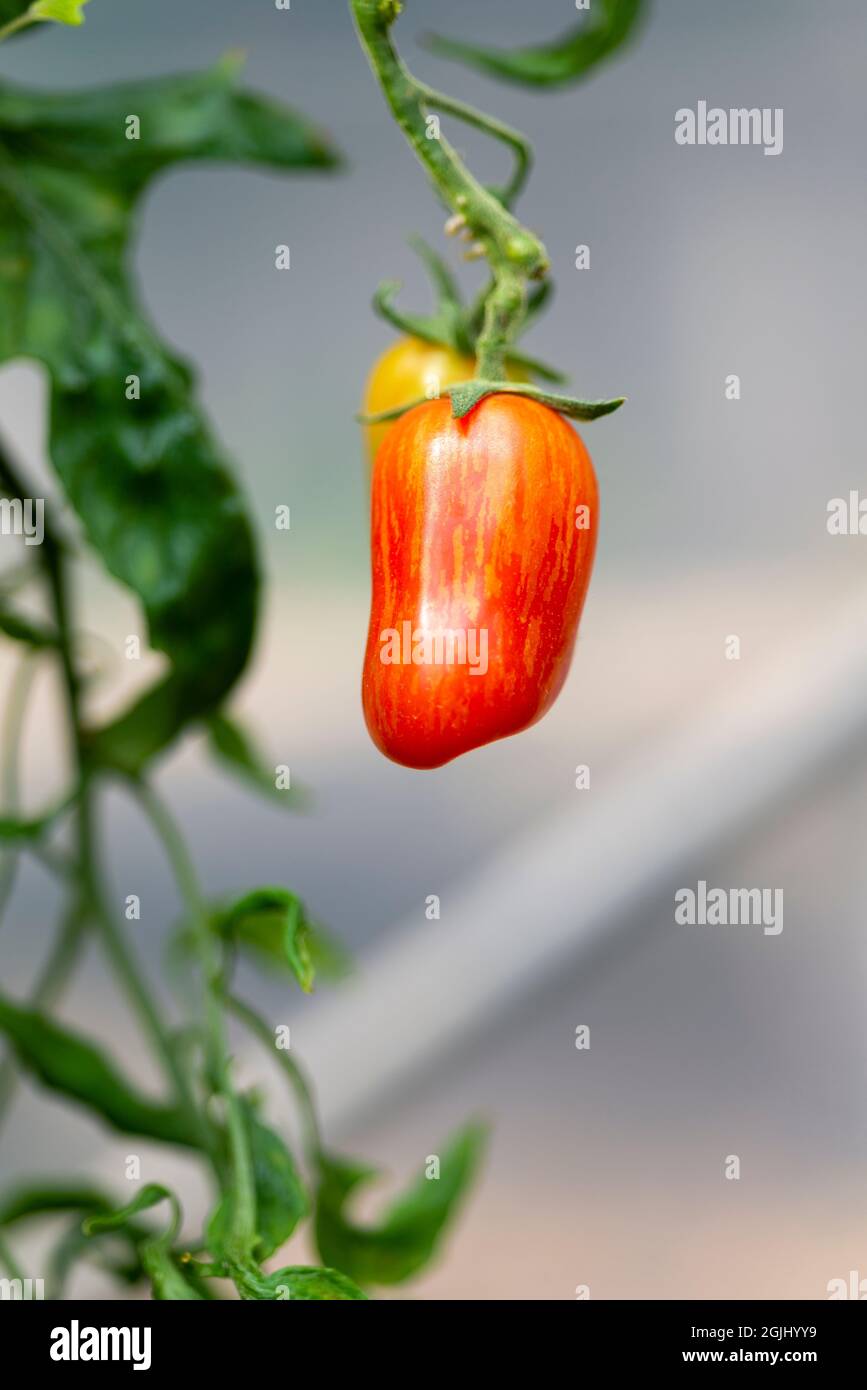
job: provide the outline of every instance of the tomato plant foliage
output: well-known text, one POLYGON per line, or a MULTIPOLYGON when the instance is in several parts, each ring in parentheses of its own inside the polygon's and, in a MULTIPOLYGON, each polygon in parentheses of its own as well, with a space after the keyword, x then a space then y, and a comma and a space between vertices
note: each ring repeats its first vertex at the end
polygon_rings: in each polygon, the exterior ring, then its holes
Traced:
POLYGON ((22 1064, 45 1086, 87 1107, 115 1129, 161 1141, 196 1148, 200 1142, 189 1116, 181 1107, 158 1105, 141 1096, 119 1072, 99 1048, 82 1036, 62 1027, 35 1010, 22 1008, 0 997, 0 1028, 15 1050, 22 1064))
POLYGON ((565 86, 585 78, 601 63, 634 37, 649 8, 649 0, 594 0, 582 20, 558 39, 550 43, 509 50, 461 42, 436 35, 428 36, 428 46, 440 55, 458 60, 489 75, 521 85, 540 87, 565 86))
POLYGON ((322 1154, 316 1216, 317 1245, 324 1262, 338 1266, 363 1286, 388 1285, 404 1282, 427 1264, 436 1250, 475 1174, 484 1146, 485 1130, 473 1123, 452 1138, 441 1156, 431 1154, 429 1162, 437 1162, 438 1172, 422 1174, 402 1196, 395 1200, 376 1225, 359 1225, 346 1210, 350 1197, 378 1175, 370 1166, 322 1154))
POLYGON ((238 88, 238 63, 230 58, 208 72, 58 95, 0 86, 0 361, 29 356, 45 364, 50 380, 50 454, 64 488, 105 567, 139 597, 148 620, 151 644, 168 655, 171 673, 130 710, 93 736, 93 756, 136 772, 189 721, 218 705, 246 663, 255 626, 258 579, 254 540, 243 498, 198 403, 191 371, 163 342, 140 306, 131 271, 136 222, 142 196, 160 173, 181 162, 224 160, 281 169, 329 166, 336 156, 317 130, 295 113, 238 88))
MULTIPOLYGON (((154 1299, 202 1300, 218 1297, 214 1280, 231 1280, 241 1299, 339 1301, 366 1300, 361 1282, 384 1282, 410 1276, 430 1253, 472 1170, 451 1165, 451 1180, 398 1220, 403 1274, 391 1255, 386 1281, 370 1255, 358 1259, 354 1229, 324 1176, 340 1160, 325 1158, 314 1100, 294 1056, 276 1052, 305 1122, 303 1163, 260 1114, 260 1097, 236 1088, 225 1019, 230 1011, 275 1055, 275 1026, 229 990, 235 958, 243 952, 309 993, 316 977, 345 974, 345 959, 293 891, 266 886, 213 908, 200 887, 182 837, 148 777, 152 760, 192 723, 204 727, 211 755, 249 787, 296 808, 303 798, 277 784, 254 740, 222 707, 248 661, 255 633, 260 570, 244 497, 199 402, 193 370, 162 337, 137 295, 133 255, 143 199, 159 175, 179 165, 207 160, 252 166, 277 172, 331 170, 340 162, 333 144, 306 117, 240 85, 239 61, 232 56, 204 72, 67 92, 36 91, 0 81, 0 363, 31 359, 46 373, 49 419, 48 452, 66 502, 50 503, 40 553, 21 566, 23 578, 0 576, 0 636, 21 654, 18 675, 36 661, 59 667, 71 750, 71 785, 52 807, 23 815, 16 804, 0 806, 0 917, 13 889, 20 854, 39 854, 67 888, 59 930, 31 997, 22 1002, 0 993, 0 1024, 8 1055, 0 1062, 0 1120, 19 1076, 111 1129, 196 1154, 210 1170, 217 1192, 205 1229, 197 1238, 183 1237, 181 1205, 168 1187, 150 1181, 122 1206, 108 1194, 67 1178, 17 1188, 0 1200, 0 1265, 18 1268, 6 1244, 6 1230, 47 1216, 68 1221, 48 1259, 51 1296, 61 1297, 70 1273, 82 1258, 97 1262, 120 1282, 149 1284, 154 1299), (94 801, 108 774, 136 797, 168 855, 185 909, 175 940, 197 962, 198 1010, 185 1028, 175 1032, 162 1016, 130 943, 115 922, 100 871, 94 801), (167 657, 168 672, 107 724, 89 723, 69 573, 78 557, 78 535, 141 604, 151 645, 167 657), (144 1095, 109 1055, 105 1046, 53 1017, 52 1008, 80 955, 85 934, 94 931, 161 1063, 167 1094, 144 1095), (322 1219, 322 1267, 264 1265, 317 1209, 322 1219), (31 618, 9 603, 19 590, 41 585, 51 616, 31 618), (61 822, 72 823, 62 846, 52 843, 61 822)), ((0 0, 0 40, 45 27, 43 21, 82 22, 82 0, 0 0)), ((0 439, 0 492, 6 500, 35 495, 18 462, 0 439)), ((26 716, 26 683, 20 683, 12 719, 3 719, 4 757, 26 716)), ((4 769, 3 788, 17 800, 17 779, 4 769)), ((390 1220, 381 1239, 394 1241, 390 1220)))

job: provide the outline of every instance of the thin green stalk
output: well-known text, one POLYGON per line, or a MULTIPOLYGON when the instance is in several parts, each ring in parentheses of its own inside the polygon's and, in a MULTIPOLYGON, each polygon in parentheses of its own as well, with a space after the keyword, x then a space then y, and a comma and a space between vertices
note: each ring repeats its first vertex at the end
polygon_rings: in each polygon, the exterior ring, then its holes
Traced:
MULTIPOLYGON (((15 672, 10 690, 0 745, 2 760, 2 804, 6 814, 14 814, 18 804, 19 747, 35 666, 32 655, 27 655, 15 672)), ((13 848, 4 853, 0 870, 0 920, 4 913, 12 894, 14 887, 19 851, 13 848)))
MULTIPOLYGON (((530 231, 521 225, 499 198, 476 180, 444 137, 430 138, 427 117, 428 106, 439 106, 501 138, 520 139, 506 127, 418 82, 403 64, 391 42, 390 30, 402 8, 400 0, 349 0, 360 38, 392 113, 443 199, 487 257, 494 280, 486 302, 484 322, 477 346, 477 376, 490 382, 503 378, 505 353, 519 332, 525 308, 527 280, 545 275, 549 261, 544 246, 530 231)), ((526 142, 520 143, 528 166, 526 142)), ((526 169, 518 168, 519 184, 526 169)))
POLYGON ((104 900, 95 837, 92 775, 83 750, 83 729, 80 710, 80 684, 73 660, 69 614, 67 577, 61 549, 50 540, 46 531, 44 559, 59 640, 59 650, 69 721, 69 739, 79 787, 77 812, 78 846, 78 866, 83 899, 97 926, 110 962, 131 1000, 162 1061, 168 1078, 180 1103, 193 1113, 198 1113, 192 1093, 156 1004, 144 982, 143 972, 104 900))
POLYGON ((29 14, 25 13, 14 18, 0 28, 0 43, 22 29, 36 22, 36 18, 29 14))
POLYGON ((287 1051, 275 1049, 273 1033, 268 1024, 252 1007, 235 995, 229 994, 225 997, 227 1004, 269 1051, 276 1054, 278 1062, 284 1071, 296 1096, 301 1113, 305 1136, 305 1150, 311 1162, 315 1162, 323 1150, 323 1142, 312 1090, 301 1067, 287 1051))
POLYGON ((479 111, 468 104, 416 81, 417 90, 420 98, 427 106, 454 116, 508 145, 515 155, 515 168, 508 184, 501 190, 488 189, 506 208, 511 206, 525 185, 532 166, 532 149, 525 136, 504 123, 479 111))
POLYGON ((83 929, 85 918, 81 904, 77 904, 68 914, 57 937, 54 948, 44 963, 36 984, 32 998, 35 1008, 43 1008, 51 1004, 68 976, 71 967, 77 957, 83 941, 83 929))
MULTIPOLYGON (((105 901, 94 831, 93 776, 85 751, 80 703, 80 681, 74 661, 65 546, 47 523, 39 559, 49 588, 57 632, 60 663, 67 710, 70 759, 75 770, 77 792, 74 803, 77 814, 77 911, 95 923, 109 960, 153 1044, 177 1100, 196 1120, 200 1129, 203 1150, 218 1169, 215 1136, 197 1102, 169 1032, 145 982, 143 973, 105 901)), ((50 996, 60 985, 73 964, 78 945, 71 932, 59 941, 56 955, 47 962, 41 989, 50 996)), ((27 496, 33 493, 0 444, 0 486, 14 496, 27 496)))
MULTIPOLYGON (((72 630, 69 614, 68 579, 64 545, 50 524, 46 523, 39 559, 48 584, 54 615, 62 677, 68 717, 68 734, 71 761, 75 770, 77 791, 76 801, 78 840, 77 848, 79 887, 85 909, 95 921, 111 964, 129 996, 163 1064, 167 1077, 178 1100, 192 1113, 199 1114, 194 1098, 157 1007, 148 990, 141 970, 105 903, 102 889, 93 830, 93 787, 84 747, 80 702, 80 683, 73 656, 72 630)), ((5 452, 0 446, 0 485, 13 496, 30 497, 34 493, 5 452)))
POLYGON ((214 1090, 225 1106, 229 1145, 231 1208, 230 1248, 236 1275, 243 1279, 256 1238, 257 1212, 253 1168, 246 1128, 240 1102, 232 1084, 226 1033, 223 1015, 224 992, 222 955, 209 923, 208 909, 195 868, 174 818, 155 790, 141 779, 133 779, 131 784, 161 843, 172 867, 186 911, 191 923, 201 970, 209 1075, 214 1090))

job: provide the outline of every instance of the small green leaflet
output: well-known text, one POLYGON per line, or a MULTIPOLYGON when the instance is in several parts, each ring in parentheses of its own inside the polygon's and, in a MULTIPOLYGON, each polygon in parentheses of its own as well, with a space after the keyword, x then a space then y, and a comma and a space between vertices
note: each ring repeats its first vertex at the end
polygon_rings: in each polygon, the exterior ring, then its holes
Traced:
POLYGON ((81 1258, 96 1258, 118 1278, 130 1283, 137 1282, 141 1274, 141 1266, 136 1245, 148 1236, 146 1230, 131 1222, 119 1232, 126 1247, 122 1255, 114 1260, 99 1248, 99 1243, 85 1236, 82 1230, 82 1217, 88 1214, 110 1214, 114 1205, 105 1194, 91 1187, 71 1186, 62 1180, 54 1185, 44 1181, 33 1187, 21 1186, 4 1195, 0 1202, 0 1228, 36 1217, 56 1217, 62 1214, 76 1213, 74 1219, 63 1231, 53 1248, 46 1269, 46 1296, 51 1299, 62 1298, 69 1273, 81 1258))
POLYGON ((314 962, 310 947, 312 927, 300 898, 287 890, 268 886, 249 893, 216 918, 215 925, 220 934, 241 946, 249 948, 267 962, 289 968, 305 993, 312 992, 314 980, 314 962))
POLYGON ((181 1222, 180 1206, 176 1197, 170 1190, 159 1184, 147 1184, 126 1206, 114 1211, 89 1217, 82 1225, 86 1236, 127 1229, 135 1216, 165 1200, 170 1203, 172 1214, 170 1224, 161 1235, 140 1240, 139 1253, 142 1267, 151 1282, 154 1298, 158 1300, 199 1300, 203 1297, 186 1278, 179 1267, 171 1248, 178 1234, 181 1222))
MULTIPOLYGON (((259 1121, 249 1104, 244 1104, 244 1116, 253 1167, 256 1199, 258 1243, 253 1253, 259 1262, 267 1259, 289 1239, 299 1222, 309 1214, 310 1205, 292 1156, 280 1137, 259 1121)), ((227 1194, 218 1203, 208 1223, 207 1236, 208 1247, 215 1259, 220 1259, 224 1253, 231 1226, 231 1195, 227 1194)))
POLYGON ((4 1195, 0 1202, 0 1228, 34 1216, 74 1210, 84 1212, 104 1213, 111 1209, 108 1199, 102 1192, 90 1187, 72 1187, 62 1183, 52 1186, 42 1183, 34 1187, 19 1187, 4 1195))
POLYGON ((5 28, 9 37, 33 23, 49 21, 71 26, 79 26, 84 22, 83 7, 89 0, 0 0, 0 31, 5 28))
POLYGON ((146 1184, 129 1203, 118 1209, 89 1216, 83 1223, 84 1233, 89 1236, 105 1232, 117 1230, 127 1226, 133 1217, 165 1200, 169 1201, 172 1207, 172 1221, 170 1229, 171 1239, 176 1236, 180 1223, 180 1212, 177 1200, 170 1190, 160 1184, 146 1184))
POLYGON ((80 26, 84 21, 83 9, 89 0, 35 0, 26 12, 35 19, 43 21, 52 21, 72 26, 80 26))
POLYGON ((349 1197, 362 1185, 378 1175, 368 1166, 325 1155, 320 1158, 320 1184, 316 1201, 315 1229, 318 1251, 325 1262, 346 1271, 360 1286, 397 1284, 410 1278, 428 1263, 476 1175, 487 1133, 481 1125, 469 1125, 453 1138, 442 1155, 438 1178, 422 1174, 401 1198, 394 1202, 376 1226, 359 1226, 345 1212, 349 1197))
POLYGON ((648 0, 593 0, 585 20, 550 44, 511 50, 506 50, 464 43, 437 35, 427 35, 426 46, 439 55, 457 60, 490 75, 527 86, 550 86, 571 84, 581 79, 634 36, 649 7, 648 0))

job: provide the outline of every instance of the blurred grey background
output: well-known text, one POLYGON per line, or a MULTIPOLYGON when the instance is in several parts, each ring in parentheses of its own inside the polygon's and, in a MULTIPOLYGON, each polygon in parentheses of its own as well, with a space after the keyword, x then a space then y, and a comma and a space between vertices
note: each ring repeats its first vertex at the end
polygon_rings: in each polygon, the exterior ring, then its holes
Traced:
MULTIPOLYGON (((579 950, 583 902, 569 880, 577 949, 545 972, 546 922, 563 908, 569 869, 526 887, 537 904, 519 933, 540 938, 540 969, 483 1013, 452 1025, 462 992, 460 938, 447 935, 450 900, 467 891, 493 855, 519 875, 526 837, 575 815, 574 766, 589 763, 593 782, 579 810, 590 828, 607 789, 625 819, 655 796, 632 765, 688 723, 714 748, 725 703, 766 696, 777 651, 796 654, 780 702, 823 667, 827 632, 864 590, 866 538, 827 535, 827 501, 865 484, 862 413, 865 319, 863 147, 867 13, 859 0, 658 1, 637 44, 576 89, 526 94, 425 54, 414 40, 425 29, 507 45, 553 38, 576 19, 569 0, 408 0, 395 37, 418 75, 525 130, 538 163, 519 211, 547 242, 558 295, 526 347, 570 371, 577 395, 627 394, 628 406, 584 432, 599 474, 604 522, 574 670, 556 708, 535 730, 426 775, 389 765, 366 739, 358 691, 368 592, 365 486, 356 410, 369 364, 392 338, 368 307, 379 279, 403 278, 405 304, 423 307, 428 291, 405 239, 414 230, 438 242, 444 216, 376 90, 342 0, 297 0, 283 13, 266 0, 92 0, 83 30, 47 32, 0 50, 4 79, 67 87, 209 65, 230 47, 247 50, 247 83, 294 105, 329 130, 348 160, 342 173, 285 178, 222 167, 177 169, 147 199, 137 260, 143 297, 162 334, 199 367, 206 405, 247 486, 262 532, 270 583, 255 664, 236 701, 270 755, 317 792, 306 817, 277 812, 213 771, 192 739, 161 772, 213 894, 274 882, 290 884, 363 960, 414 933, 433 958, 440 925, 424 919, 425 895, 442 896, 442 1035, 395 1085, 375 1085, 382 1056, 409 1046, 370 1011, 360 1035, 340 1032, 340 1003, 307 1002, 251 975, 246 990, 272 1018, 290 1020, 300 1056, 307 1030, 336 1079, 350 1060, 371 1082, 356 1106, 333 1103, 334 1137, 405 1178, 467 1114, 486 1113, 494 1128, 489 1165, 439 1265, 409 1296, 480 1299, 569 1299, 582 1283, 597 1297, 824 1297, 827 1280, 867 1269, 867 1145, 863 832, 867 766, 858 730, 826 765, 814 762, 757 818, 711 843, 625 913, 612 907, 592 951, 579 950), (776 159, 755 148, 681 148, 674 143, 674 111, 697 103, 784 108, 785 145, 776 159), (720 886, 784 888, 785 931, 675 927, 673 892, 702 878, 720 886), (292 505, 292 533, 273 531, 274 505, 292 505), (273 248, 290 243, 292 272, 274 271, 273 248), (741 1156, 741 1181, 723 1179, 724 1157, 741 1156), (574 246, 587 242, 592 269, 574 270, 574 246), (575 1051, 576 1025, 591 1025, 590 1052, 575 1051), (741 661, 724 660, 726 635, 740 635, 741 661), (741 376, 742 400, 725 400, 727 374, 741 376)), ((121 1183, 124 1148, 79 1116, 27 1093, 0 1137, 2 1178, 67 1164, 121 1183)), ((111 797, 105 810, 114 898, 144 894, 136 946, 156 972, 177 903, 156 847, 127 803, 111 797)), ((0 939, 3 980, 22 994, 49 939, 55 890, 35 868, 24 875, 0 939)), ((132 1022, 95 956, 64 1000, 63 1015, 110 1038, 131 1071, 153 1076, 132 1022)), ((0 420, 24 457, 43 468, 42 379, 26 365, 0 371, 0 420)), ((33 806, 62 782, 62 745, 52 682, 44 677, 32 701, 26 771, 33 806)), ((88 624, 115 652, 109 706, 127 686, 121 646, 137 614, 93 569, 84 582, 88 624)), ((498 178, 505 157, 473 133, 443 125, 480 175, 498 178)), ((176 1178, 196 1219, 195 1175, 155 1151, 145 1176, 176 1178)), ((489 907, 507 964, 518 929, 494 894, 489 907)), ((736 760, 705 796, 720 808, 749 770, 736 760)), ((658 820, 673 845, 688 828, 672 805, 658 804, 658 820)), ((238 1039, 245 1076, 261 1073, 252 1050, 238 1039)), ((796 771, 809 750, 793 735, 789 762, 796 771)), ((0 646, 4 695, 13 654, 0 646)))

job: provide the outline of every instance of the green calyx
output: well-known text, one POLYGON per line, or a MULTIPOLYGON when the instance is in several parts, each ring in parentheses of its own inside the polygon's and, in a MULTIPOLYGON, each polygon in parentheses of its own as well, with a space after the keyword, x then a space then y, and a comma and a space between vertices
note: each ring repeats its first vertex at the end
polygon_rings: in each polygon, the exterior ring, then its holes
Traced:
POLYGON ((624 403, 624 397, 609 400, 590 402, 547 392, 529 384, 491 381, 476 379, 466 383, 460 383, 447 390, 451 401, 453 418, 462 419, 485 397, 496 394, 505 394, 522 396, 548 407, 570 418, 588 422, 612 413, 624 403))
MULTIPOLYGON (((547 392, 531 384, 477 379, 447 387, 442 393, 450 398, 453 418, 462 419, 488 396, 498 394, 522 396, 548 407, 569 418, 589 422, 615 412, 625 401, 625 397, 596 401, 587 401, 547 392)), ((430 398, 422 397, 390 410, 372 415, 357 415, 357 421, 365 426, 395 421, 416 406, 427 403, 430 398)))

